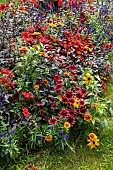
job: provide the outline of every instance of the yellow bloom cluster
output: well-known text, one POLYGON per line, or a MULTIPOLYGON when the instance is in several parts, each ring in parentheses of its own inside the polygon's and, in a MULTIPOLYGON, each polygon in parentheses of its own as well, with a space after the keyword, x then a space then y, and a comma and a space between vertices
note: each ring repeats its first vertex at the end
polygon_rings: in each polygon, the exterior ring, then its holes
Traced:
POLYGON ((93 76, 89 73, 87 72, 85 75, 85 77, 83 77, 83 84, 89 85, 88 84, 91 82, 89 81, 95 77, 93 76))
POLYGON ((99 146, 99 142, 98 144, 99 140, 95 134, 94 133, 90 133, 89 135, 89 139, 87 141, 90 143, 88 144, 87 144, 91 149, 95 147, 95 146, 99 146))

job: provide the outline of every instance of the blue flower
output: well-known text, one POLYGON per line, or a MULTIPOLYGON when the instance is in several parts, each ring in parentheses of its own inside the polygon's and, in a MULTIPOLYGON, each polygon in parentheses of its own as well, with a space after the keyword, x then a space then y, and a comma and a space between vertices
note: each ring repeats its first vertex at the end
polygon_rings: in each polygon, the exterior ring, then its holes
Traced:
POLYGON ((69 139, 71 137, 67 134, 66 133, 64 140, 65 141, 69 139))
POLYGON ((2 133, 1 132, 0 136, 5 138, 7 136, 8 132, 6 131, 2 133))
POLYGON ((51 126, 51 131, 55 130, 54 129, 54 126, 51 126))
POLYGON ((41 136, 40 134, 39 139, 42 140, 43 138, 42 134, 41 136))
POLYGON ((12 142, 12 137, 10 135, 8 138, 8 144, 10 144, 11 146, 12 142))
POLYGON ((60 132, 60 136, 63 136, 64 135, 64 131, 62 130, 58 131, 60 132))

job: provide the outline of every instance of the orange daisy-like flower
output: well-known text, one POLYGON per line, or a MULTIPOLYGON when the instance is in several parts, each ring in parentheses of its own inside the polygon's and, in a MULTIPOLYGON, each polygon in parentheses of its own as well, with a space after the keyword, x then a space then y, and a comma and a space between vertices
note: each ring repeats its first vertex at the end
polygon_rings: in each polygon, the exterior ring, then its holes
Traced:
POLYGON ((43 51, 44 52, 40 52, 41 56, 45 57, 46 55, 47 54, 43 51))
POLYGON ((51 142, 52 140, 52 136, 50 135, 51 136, 47 135, 46 134, 45 139, 47 142, 51 142))
POLYGON ((19 51, 22 53, 26 53, 28 49, 27 47, 22 46, 20 49, 19 47, 19 51))
POLYGON ((39 85, 35 85, 34 88, 38 90, 39 89, 39 85))
POLYGON ((48 80, 45 79, 43 82, 46 86, 48 84, 48 80))
POLYGON ((88 123, 89 122, 92 120, 92 116, 88 113, 85 113, 84 117, 84 121, 85 119, 88 123))
POLYGON ((72 126, 71 125, 69 122, 65 122, 64 125, 65 128, 68 129, 72 126))
POLYGON ((64 76, 69 77, 69 73, 68 72, 64 72, 64 76))
POLYGON ((95 134, 95 133, 90 133, 89 136, 89 138, 93 140, 98 138, 97 137, 95 134))

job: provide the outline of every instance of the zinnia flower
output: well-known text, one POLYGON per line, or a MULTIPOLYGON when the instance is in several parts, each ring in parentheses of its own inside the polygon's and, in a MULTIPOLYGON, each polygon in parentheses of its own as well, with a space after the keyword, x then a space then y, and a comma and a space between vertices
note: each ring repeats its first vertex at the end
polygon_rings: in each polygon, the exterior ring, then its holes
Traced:
POLYGON ((65 122, 64 125, 65 128, 68 129, 72 126, 71 125, 69 122, 65 122))
POLYGON ((47 142, 51 142, 52 140, 52 136, 47 135, 46 134, 45 139, 47 142))
POLYGON ((85 121, 90 122, 92 120, 92 116, 88 113, 85 113, 84 116, 84 120, 87 120, 85 121))

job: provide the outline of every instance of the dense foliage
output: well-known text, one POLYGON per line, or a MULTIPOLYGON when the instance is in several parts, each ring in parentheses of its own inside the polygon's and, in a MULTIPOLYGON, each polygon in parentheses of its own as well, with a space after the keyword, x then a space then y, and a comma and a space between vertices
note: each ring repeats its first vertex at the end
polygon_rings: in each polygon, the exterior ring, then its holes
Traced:
POLYGON ((112 111, 110 105, 110 101, 107 101, 101 98, 102 93, 107 91, 105 81, 110 80, 111 78, 112 67, 109 61, 109 57, 113 54, 113 37, 112 22, 113 18, 111 2, 107 1, 103 3, 96 3, 91 1, 85 2, 84 0, 78 1, 69 1, 68 3, 60 4, 57 12, 53 4, 45 3, 42 10, 35 0, 31 1, 21 0, 22 1, 3 4, 0 5, 1 26, 0 33, 0 59, 1 63, 0 68, 0 117, 1 123, 0 128, 1 144, 1 157, 9 156, 13 158, 17 157, 21 150, 25 150, 34 149, 47 143, 48 143, 58 149, 63 149, 66 145, 74 152, 73 148, 67 143, 72 136, 71 134, 76 135, 76 136, 81 132, 89 143, 88 145, 91 149, 99 145, 99 140, 95 133, 99 134, 101 129, 107 126, 106 118, 112 111))

